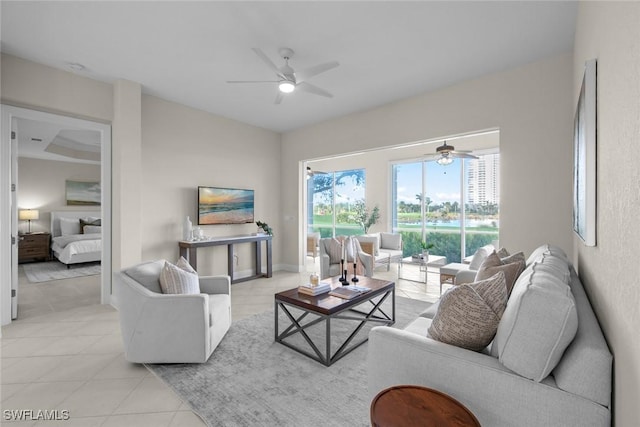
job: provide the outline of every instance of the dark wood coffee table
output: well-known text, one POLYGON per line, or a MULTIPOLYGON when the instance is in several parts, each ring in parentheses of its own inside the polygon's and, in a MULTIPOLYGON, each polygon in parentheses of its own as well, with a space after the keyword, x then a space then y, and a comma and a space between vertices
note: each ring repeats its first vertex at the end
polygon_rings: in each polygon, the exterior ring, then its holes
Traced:
MULTIPOLYGON (((296 288, 281 292, 275 294, 275 341, 328 366, 343 357, 368 340, 368 334, 358 342, 352 343, 365 324, 372 322, 382 325, 390 325, 395 323, 395 282, 365 277, 359 277, 358 286, 368 287, 372 290, 349 300, 332 296, 327 293, 316 296, 310 296, 299 293, 296 288), (351 333, 335 352, 331 353, 331 323, 332 319, 342 319, 354 322, 354 328, 351 333), (317 345, 305 330, 319 322, 325 322, 325 352, 320 351, 317 345), (313 353, 284 340, 295 334, 301 334, 313 353), (288 327, 279 333, 279 314, 281 310, 290 321, 288 327), (392 301, 391 316, 387 315, 381 308, 382 303, 390 296, 392 301), (303 311, 297 317, 292 314, 290 307, 303 311), (309 314, 313 315, 307 322, 302 324, 309 314)), ((321 280, 331 283, 332 289, 342 286, 337 277, 321 280)))
POLYGON ((400 426, 407 427, 427 427, 431 426, 444 427, 452 426, 461 427, 467 426, 472 427, 480 427, 480 424, 474 415, 462 404, 450 396, 434 389, 412 385, 401 385, 388 388, 380 392, 372 401, 370 412, 372 425, 376 427, 396 427, 400 426))

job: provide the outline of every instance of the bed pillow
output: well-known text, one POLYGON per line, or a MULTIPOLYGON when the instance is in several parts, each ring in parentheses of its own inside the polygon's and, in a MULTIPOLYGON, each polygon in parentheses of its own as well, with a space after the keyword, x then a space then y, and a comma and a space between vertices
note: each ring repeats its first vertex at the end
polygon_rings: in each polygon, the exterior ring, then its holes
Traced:
MULTIPOLYGON (((79 219, 80 228, 82 234, 89 234, 85 230, 86 225, 87 226, 101 226, 101 219, 99 218, 90 217, 86 218, 83 218, 79 219)), ((95 231, 92 232, 95 233, 95 231)))
POLYGON ((181 268, 166 261, 159 278, 161 289, 164 294, 200 294, 199 280, 198 275, 184 270, 181 268))
POLYGON ((66 235, 81 234, 80 220, 78 219, 67 218, 61 217, 59 220, 60 225, 61 235, 65 236, 66 235))
POLYGON ((87 225, 86 224, 83 228, 83 233, 81 234, 100 234, 101 232, 101 226, 87 225))

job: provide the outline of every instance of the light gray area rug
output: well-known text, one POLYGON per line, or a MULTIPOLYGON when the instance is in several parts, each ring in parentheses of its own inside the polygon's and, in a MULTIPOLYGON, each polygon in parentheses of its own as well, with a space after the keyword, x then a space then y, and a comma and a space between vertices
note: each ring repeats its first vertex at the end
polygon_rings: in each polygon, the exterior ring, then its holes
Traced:
MULTIPOLYGON (((274 312, 268 311, 233 323, 229 331, 206 364, 167 364, 146 365, 150 370, 163 380, 210 426, 267 426, 324 427, 369 426, 369 401, 366 372, 367 342, 329 367, 323 365, 274 341, 274 312)), ((396 297, 396 324, 392 327, 403 327, 429 306, 428 302, 396 297)), ((333 332, 343 337, 348 336, 349 326, 334 319, 331 326, 333 332)), ((323 337, 323 324, 313 326, 308 332, 310 336, 323 337)), ((285 316, 280 315, 280 332, 286 325, 285 316)), ((389 304, 385 311, 390 315, 389 304)), ((333 350, 338 347, 332 343, 333 350)), ((368 333, 369 328, 361 332, 368 333)))
POLYGON ((51 261, 35 263, 23 264, 24 271, 30 283, 37 283, 86 276, 101 274, 101 263, 96 263, 73 265, 69 268, 64 264, 58 261, 51 261))

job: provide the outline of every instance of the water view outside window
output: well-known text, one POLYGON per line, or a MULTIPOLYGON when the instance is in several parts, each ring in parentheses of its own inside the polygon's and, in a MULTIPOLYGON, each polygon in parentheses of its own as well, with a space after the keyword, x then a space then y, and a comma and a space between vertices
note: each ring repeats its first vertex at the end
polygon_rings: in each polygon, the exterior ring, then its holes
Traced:
POLYGON ((433 245, 429 253, 446 256, 448 262, 459 262, 467 255, 473 254, 476 249, 498 238, 499 220, 499 154, 482 156, 479 160, 465 159, 455 159, 451 165, 442 166, 432 161, 409 162, 394 165, 392 169, 393 177, 393 226, 395 231, 403 234, 403 248, 405 257, 422 251, 421 241, 433 245))
POLYGON ((363 203, 365 199, 365 169, 356 169, 327 173, 315 173, 307 180, 308 208, 308 232, 320 232, 322 238, 342 235, 353 235, 362 234, 363 230, 355 218, 355 208, 358 203, 363 203))

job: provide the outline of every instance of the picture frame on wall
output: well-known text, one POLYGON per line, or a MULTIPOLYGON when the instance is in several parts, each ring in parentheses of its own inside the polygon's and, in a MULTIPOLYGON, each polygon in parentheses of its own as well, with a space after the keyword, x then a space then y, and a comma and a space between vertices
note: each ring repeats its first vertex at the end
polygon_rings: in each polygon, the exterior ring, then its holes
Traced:
POLYGON ((66 180, 66 203, 70 206, 101 206, 101 189, 100 182, 92 181, 84 181, 66 180))
POLYGON ((574 123, 574 155, 573 178, 573 230, 586 246, 596 246, 596 194, 597 153, 596 149, 597 139, 597 60, 593 59, 586 62, 574 123))

